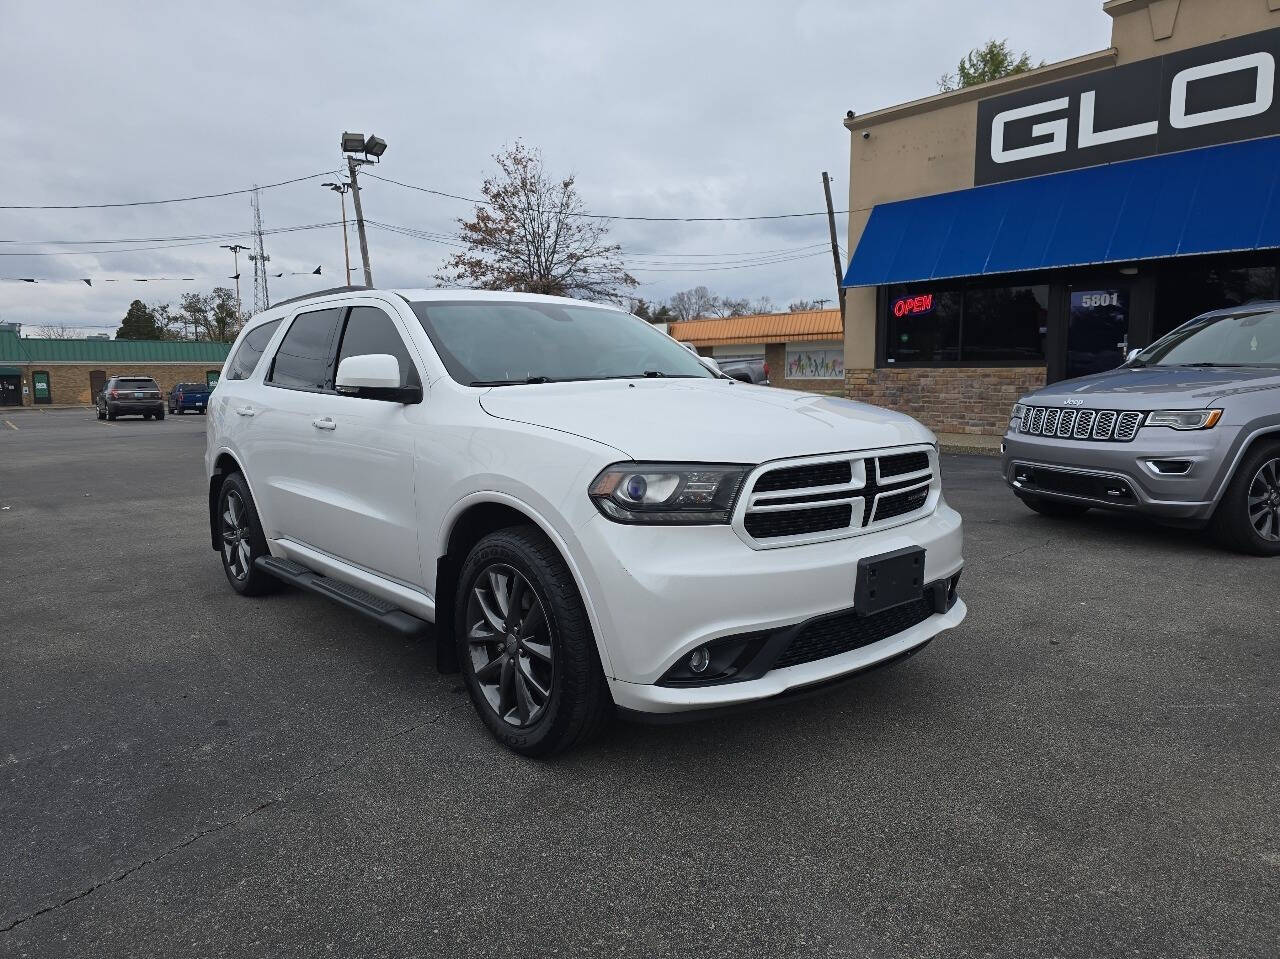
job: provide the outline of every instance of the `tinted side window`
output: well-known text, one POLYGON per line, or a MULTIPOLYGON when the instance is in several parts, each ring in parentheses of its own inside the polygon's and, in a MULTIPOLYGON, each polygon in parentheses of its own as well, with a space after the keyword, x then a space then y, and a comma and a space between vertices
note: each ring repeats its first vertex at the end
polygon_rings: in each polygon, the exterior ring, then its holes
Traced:
POLYGON ((246 380, 254 371, 267 345, 281 321, 276 320, 257 327, 246 335, 228 366, 227 378, 231 380, 246 380))
POLYGON ((275 356, 267 381, 280 386, 308 389, 324 389, 329 381, 331 351, 334 335, 342 314, 342 308, 333 308, 299 314, 290 326, 275 356))
POLYGON ((393 320, 383 311, 374 307, 354 307, 350 312, 343 335, 339 356, 339 365, 345 357, 372 354, 389 354, 396 358, 400 365, 401 386, 420 385, 420 380, 408 350, 393 320))

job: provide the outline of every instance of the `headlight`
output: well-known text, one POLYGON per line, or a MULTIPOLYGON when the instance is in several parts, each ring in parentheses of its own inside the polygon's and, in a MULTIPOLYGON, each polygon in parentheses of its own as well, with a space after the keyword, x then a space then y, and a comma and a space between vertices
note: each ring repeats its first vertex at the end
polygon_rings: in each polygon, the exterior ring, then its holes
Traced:
POLYGON ((1020 427, 1023 418, 1026 411, 1026 406, 1020 403, 1014 405, 1011 415, 1010 428, 1016 430, 1020 427))
POLYGON ((1146 426, 1168 427, 1178 430, 1195 430, 1212 428, 1219 420, 1223 411, 1219 409, 1207 410, 1176 410, 1154 411, 1148 414, 1145 421, 1146 426))
POLYGON ((590 485, 589 496, 606 517, 619 522, 677 525, 702 524, 727 524, 737 495, 750 466, 730 464, 619 463, 604 469, 590 485))

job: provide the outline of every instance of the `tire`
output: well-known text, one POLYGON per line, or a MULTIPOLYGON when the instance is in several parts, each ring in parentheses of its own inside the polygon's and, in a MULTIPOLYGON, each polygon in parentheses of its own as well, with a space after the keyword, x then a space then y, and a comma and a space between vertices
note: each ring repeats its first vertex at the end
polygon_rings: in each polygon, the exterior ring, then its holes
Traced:
POLYGON ((144 412, 141 417, 146 421, 152 420, 152 414, 148 412, 144 412))
POLYGON ((1087 505, 1056 500, 1039 496, 1029 495, 1020 495, 1019 499, 1032 510, 1044 516, 1055 518, 1073 518, 1081 516, 1091 508, 1087 505))
POLYGON ((225 575, 234 590, 244 596, 256 596, 268 594, 281 588, 280 581, 255 566, 256 559, 269 553, 252 497, 247 484, 240 473, 232 473, 225 478, 219 491, 217 517, 218 531, 223 540, 223 547, 219 551, 225 575))
POLYGON ((165 417, 165 412, 162 408, 154 414, 157 420, 163 420, 165 417))
POLYGON ((107 420, 107 414, 99 407, 95 407, 96 417, 99 421, 107 420))
POLYGON ((109 407, 107 408, 106 418, 111 421, 115 421, 117 419, 118 415, 116 411, 109 407))
POLYGON ((1215 511, 1211 524, 1212 531, 1223 546, 1244 553, 1262 556, 1280 556, 1280 441, 1258 444, 1241 462, 1215 511))
POLYGON ((514 752, 531 757, 548 756, 588 741, 604 727, 614 711, 590 624, 572 575, 557 550, 535 526, 502 529, 485 537, 474 547, 464 563, 455 600, 455 639, 460 667, 474 706, 494 737, 514 752), (514 595, 520 615, 504 617, 514 595))

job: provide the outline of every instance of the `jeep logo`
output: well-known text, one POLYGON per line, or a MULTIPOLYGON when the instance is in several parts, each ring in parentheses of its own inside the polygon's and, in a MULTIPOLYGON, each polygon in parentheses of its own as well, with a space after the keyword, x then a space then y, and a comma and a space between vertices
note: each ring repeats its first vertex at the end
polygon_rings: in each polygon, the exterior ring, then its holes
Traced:
POLYGON ((1083 399, 1079 398, 1066 398, 1062 401, 1064 405, 1073 406, 1079 406, 1083 405, 1083 399))
POLYGON ((1280 109, 1274 110, 1276 59, 1280 52, 1280 30, 1270 30, 986 100, 979 103, 979 139, 974 181, 979 184, 1131 158, 1280 133, 1280 109))

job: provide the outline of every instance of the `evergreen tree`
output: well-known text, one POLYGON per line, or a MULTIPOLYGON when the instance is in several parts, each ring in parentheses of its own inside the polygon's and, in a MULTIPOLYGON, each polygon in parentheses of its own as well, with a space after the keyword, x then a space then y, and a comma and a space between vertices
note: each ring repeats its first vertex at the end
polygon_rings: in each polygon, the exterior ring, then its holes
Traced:
POLYGON ((121 325, 116 332, 116 339, 142 340, 163 338, 163 332, 158 324, 154 311, 140 300, 135 299, 130 305, 121 325))

